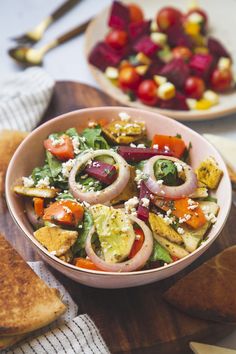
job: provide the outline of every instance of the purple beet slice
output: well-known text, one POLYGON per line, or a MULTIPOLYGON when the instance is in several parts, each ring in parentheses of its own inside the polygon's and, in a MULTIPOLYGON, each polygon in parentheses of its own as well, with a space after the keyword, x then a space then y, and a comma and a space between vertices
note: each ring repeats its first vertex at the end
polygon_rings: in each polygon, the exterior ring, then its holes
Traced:
POLYGON ((211 54, 196 54, 192 56, 189 63, 189 66, 193 75, 200 77, 205 80, 207 80, 211 72, 212 67, 214 63, 214 62, 213 58, 211 54))
POLYGON ((108 26, 114 29, 125 30, 126 30, 130 21, 130 15, 129 8, 124 5, 120 2, 118 1, 114 1, 111 8, 110 16, 108 22, 108 26))
POLYGON ((151 21, 137 21, 139 22, 134 22, 129 24, 128 29, 129 36, 132 42, 136 40, 140 37, 144 35, 145 35, 149 34, 151 21))
POLYGON ((161 100, 158 102, 158 106, 163 109, 174 110, 181 110, 185 111, 189 110, 189 108, 186 101, 186 96, 181 93, 177 91, 175 97, 169 100, 161 100))
POLYGON ((88 59, 90 64, 94 65, 94 66, 103 71, 105 71, 106 67, 110 66, 114 66, 114 67, 118 66, 118 65, 124 56, 124 52, 122 51, 118 52, 109 47, 106 43, 102 42, 98 42, 91 51, 88 59))
POLYGON ((190 74, 190 71, 188 65, 181 59, 175 59, 171 61, 172 62, 166 64, 160 71, 159 75, 164 76, 177 87, 181 88, 184 84, 187 78, 190 74))
POLYGON ((104 162, 93 160, 91 164, 87 166, 84 170, 85 173, 94 178, 107 185, 109 185, 113 183, 117 177, 117 171, 115 166, 113 165, 108 164, 104 162))
POLYGON ((229 53, 220 41, 212 37, 209 37, 208 40, 208 44, 207 42, 208 48, 209 50, 212 55, 218 58, 221 57, 226 57, 231 58, 231 55, 229 53))
POLYGON ((184 32, 183 27, 179 24, 177 24, 173 26, 170 26, 166 33, 167 33, 168 37, 168 42, 172 47, 179 46, 183 46, 187 47, 191 49, 193 46, 193 42, 190 36, 189 36, 184 32))
POLYGON ((137 162, 141 161, 146 160, 154 156, 161 155, 172 156, 171 152, 166 151, 158 149, 150 148, 138 148, 126 146, 119 146, 117 150, 117 153, 123 157, 126 161, 131 162, 137 162))
POLYGON ((162 47, 158 45, 153 42, 148 35, 144 35, 146 36, 143 36, 139 39, 138 40, 133 47, 133 49, 137 52, 141 52, 147 56, 149 57, 153 57, 161 48, 162 47))
POLYGON ((148 221, 149 215, 149 205, 148 206, 144 205, 143 201, 141 200, 144 198, 148 199, 150 205, 150 196, 151 192, 149 190, 146 186, 143 180, 140 185, 139 203, 139 205, 137 211, 137 217, 145 222, 148 221))

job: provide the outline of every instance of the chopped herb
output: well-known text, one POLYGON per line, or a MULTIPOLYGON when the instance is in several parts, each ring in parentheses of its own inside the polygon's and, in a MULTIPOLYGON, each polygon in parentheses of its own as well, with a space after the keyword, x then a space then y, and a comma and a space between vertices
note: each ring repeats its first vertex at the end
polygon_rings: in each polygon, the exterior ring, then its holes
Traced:
POLYGON ((157 180, 163 180, 163 184, 171 186, 177 185, 178 183, 178 173, 177 168, 173 162, 169 160, 162 159, 158 159, 154 165, 154 173, 157 180))
POLYGON ((182 138, 181 134, 177 133, 175 137, 181 139, 182 139, 182 138))

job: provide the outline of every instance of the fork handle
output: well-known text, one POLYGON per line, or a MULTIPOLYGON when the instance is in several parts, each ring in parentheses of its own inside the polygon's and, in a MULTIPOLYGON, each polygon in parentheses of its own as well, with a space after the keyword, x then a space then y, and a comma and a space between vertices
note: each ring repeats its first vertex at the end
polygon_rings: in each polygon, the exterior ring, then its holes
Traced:
POLYGON ((54 21, 58 19, 71 9, 82 0, 68 0, 65 2, 54 11, 50 16, 53 22, 54 21))
POLYGON ((91 20, 92 19, 90 19, 76 27, 64 34, 57 38, 56 41, 57 45, 61 44, 84 32, 86 29, 91 20))

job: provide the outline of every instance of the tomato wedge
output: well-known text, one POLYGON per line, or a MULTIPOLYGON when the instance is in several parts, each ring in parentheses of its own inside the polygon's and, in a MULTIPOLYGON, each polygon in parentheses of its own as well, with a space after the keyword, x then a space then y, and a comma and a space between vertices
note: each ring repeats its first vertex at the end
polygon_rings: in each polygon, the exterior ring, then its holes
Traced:
POLYGON ((79 204, 75 202, 69 200, 65 200, 63 201, 59 201, 55 202, 45 209, 43 217, 43 220, 56 223, 58 224, 72 226, 77 226, 80 220, 81 221, 82 220, 84 211, 83 207, 79 204))
POLYGON ((44 200, 43 198, 35 197, 34 199, 33 197, 34 209, 35 213, 38 217, 42 217, 44 213, 44 200))
POLYGON ((92 270, 100 270, 100 271, 102 270, 98 268, 91 260, 86 258, 79 257, 74 259, 74 265, 78 267, 92 270))
POLYGON ((74 158, 74 151, 72 142, 69 136, 65 135, 62 135, 60 138, 59 143, 55 145, 52 139, 48 139, 44 141, 44 147, 52 154, 57 158, 62 161, 66 161, 74 158))
POLYGON ((166 148, 164 147, 168 147, 173 155, 175 157, 180 158, 183 154, 186 148, 186 146, 183 140, 180 138, 174 136, 160 135, 156 135, 153 137, 152 144, 152 148, 154 145, 158 145, 158 148, 161 150, 166 148))
POLYGON ((133 258, 139 251, 141 249, 144 242, 145 237, 142 229, 140 228, 136 228, 134 229, 136 237, 136 238, 134 242, 129 255, 128 258, 133 258))

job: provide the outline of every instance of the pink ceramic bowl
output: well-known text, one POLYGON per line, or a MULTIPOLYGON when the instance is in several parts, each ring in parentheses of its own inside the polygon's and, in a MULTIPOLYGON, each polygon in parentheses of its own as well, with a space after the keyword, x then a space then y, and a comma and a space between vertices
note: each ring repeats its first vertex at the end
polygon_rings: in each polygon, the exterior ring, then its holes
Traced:
POLYGON ((203 253, 204 253, 220 233, 225 223, 230 210, 231 202, 231 186, 226 167, 221 157, 214 147, 201 136, 187 127, 173 120, 161 115, 142 110, 123 107, 99 107, 74 111, 49 121, 33 131, 23 142, 16 151, 11 161, 7 172, 6 181, 6 196, 9 209, 15 221, 23 232, 26 238, 30 240, 34 248, 47 263, 70 278, 80 283, 95 287, 106 288, 123 288, 136 286, 154 282, 171 276, 188 266, 203 253), (209 156, 214 156, 224 173, 224 175, 216 192, 216 196, 220 207, 220 211, 216 224, 212 228, 206 241, 194 252, 183 259, 164 267, 155 269, 125 273, 102 272, 82 269, 66 263, 52 255, 33 237, 33 230, 24 212, 23 198, 19 197, 12 191, 12 187, 20 177, 29 175, 34 167, 42 164, 44 160, 44 155, 43 140, 51 133, 65 130, 71 127, 75 127, 80 130, 86 127, 89 120, 98 120, 102 118, 109 120, 116 119, 120 111, 127 112, 133 119, 145 121, 150 139, 154 133, 174 135, 180 133, 187 144, 191 141, 193 147, 191 155, 192 166, 195 167, 204 159, 209 156))

